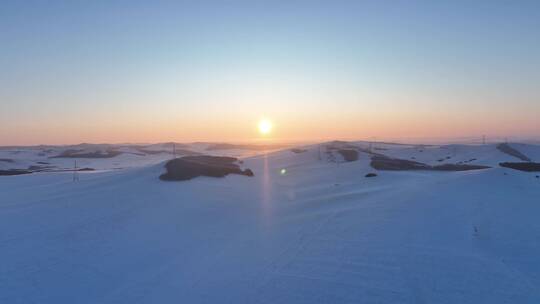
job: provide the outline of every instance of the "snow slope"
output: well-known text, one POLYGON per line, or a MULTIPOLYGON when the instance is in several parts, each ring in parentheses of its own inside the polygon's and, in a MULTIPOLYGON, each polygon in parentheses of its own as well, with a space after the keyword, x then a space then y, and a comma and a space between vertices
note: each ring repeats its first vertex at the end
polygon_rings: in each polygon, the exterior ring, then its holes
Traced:
MULTIPOLYGON (((540 303, 540 223, 537 219, 540 209, 540 181, 535 174, 500 168, 463 172, 403 172, 377 171, 369 167, 369 156, 364 152, 356 162, 328 161, 326 150, 316 145, 299 154, 286 150, 245 158, 243 166, 253 169, 255 178, 231 175, 221 179, 204 177, 184 182, 162 182, 157 178, 163 171, 163 162, 128 169, 80 175, 80 182, 73 182, 69 173, 43 173, 0 178, 0 303, 540 303), (367 172, 376 172, 378 177, 364 178, 367 172)), ((415 146, 378 145, 381 153, 401 158, 438 163, 437 159, 447 153, 448 146, 425 147, 421 153, 415 146)), ((475 164, 495 164, 500 161, 516 161, 489 146, 459 146, 452 157, 465 159, 476 158, 475 164)), ((540 146, 528 145, 527 152, 533 160, 538 160, 540 146)))

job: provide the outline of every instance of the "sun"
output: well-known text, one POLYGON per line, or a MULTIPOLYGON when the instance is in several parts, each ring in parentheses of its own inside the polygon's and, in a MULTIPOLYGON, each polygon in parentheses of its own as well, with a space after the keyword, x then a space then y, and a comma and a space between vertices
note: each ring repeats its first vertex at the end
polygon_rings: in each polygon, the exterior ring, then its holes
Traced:
POLYGON ((259 121, 258 125, 258 129, 261 134, 265 135, 270 133, 272 129, 273 126, 271 121, 267 119, 263 119, 259 121))

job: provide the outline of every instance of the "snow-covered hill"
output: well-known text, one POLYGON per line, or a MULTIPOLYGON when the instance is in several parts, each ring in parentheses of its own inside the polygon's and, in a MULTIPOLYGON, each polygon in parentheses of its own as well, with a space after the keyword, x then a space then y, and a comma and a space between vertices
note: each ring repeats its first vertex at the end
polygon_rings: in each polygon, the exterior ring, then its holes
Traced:
MULTIPOLYGON (((255 177, 232 175, 222 178, 200 177, 184 182, 162 182, 158 178, 170 153, 145 153, 144 149, 158 151, 167 147, 113 147, 122 154, 108 158, 78 158, 79 165, 104 170, 91 173, 80 173, 78 183, 64 172, 45 172, 0 178, 0 303, 535 303, 540 302, 540 198, 540 173, 519 171, 499 167, 497 163, 520 160, 499 150, 496 145, 457 145, 425 146, 354 142, 350 143, 329 143, 268 152, 237 147, 236 156, 251 155, 243 158, 242 166, 253 170, 255 177), (493 167, 489 169, 458 172, 410 171, 377 171, 370 166, 370 156, 375 153, 434 165, 463 162, 493 167), (359 149, 357 161, 345 162, 338 149, 359 149), (376 177, 365 178, 366 173, 377 173, 376 177)), ((43 148, 0 150, 2 168, 25 168, 39 161, 61 168, 71 168, 74 158, 48 158, 64 152, 66 147, 47 147, 51 152, 43 152, 43 148)), ((540 161, 540 146, 510 144, 534 161, 540 161)), ((209 155, 203 143, 176 148, 209 155)), ((234 155, 230 150, 212 150, 213 155, 234 155)))
POLYGON ((232 145, 220 147, 219 145, 211 143, 199 143, 185 144, 161 143, 163 144, 135 145, 84 144, 68 146, 44 146, 22 147, 0 147, 0 170, 16 169, 20 170, 43 171, 49 172, 71 170, 75 169, 75 160, 78 168, 88 168, 99 171, 108 170, 114 170, 158 164, 175 156, 200 155, 198 154, 244 157, 276 150, 282 148, 284 145, 265 145, 232 145))

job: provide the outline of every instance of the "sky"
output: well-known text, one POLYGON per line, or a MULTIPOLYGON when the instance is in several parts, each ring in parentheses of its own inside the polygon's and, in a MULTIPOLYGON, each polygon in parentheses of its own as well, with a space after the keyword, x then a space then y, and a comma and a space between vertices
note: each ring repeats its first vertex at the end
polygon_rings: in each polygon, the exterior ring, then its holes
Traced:
POLYGON ((99 143, 281 140, 285 141, 341 139, 383 139, 492 137, 540 137, 540 1, 256 1, 0 1, 0 145, 67 144, 86 142, 99 143), (271 134, 263 136, 257 132, 257 122, 265 117, 274 124, 271 134))

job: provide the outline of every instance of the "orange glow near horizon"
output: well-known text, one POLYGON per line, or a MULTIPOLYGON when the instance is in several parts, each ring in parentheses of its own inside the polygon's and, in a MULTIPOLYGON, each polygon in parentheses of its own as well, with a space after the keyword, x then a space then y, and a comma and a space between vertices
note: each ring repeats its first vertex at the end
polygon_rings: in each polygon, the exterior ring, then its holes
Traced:
POLYGON ((0 145, 76 144, 84 142, 91 143, 153 143, 174 141, 181 142, 209 141, 214 142, 242 142, 255 141, 292 142, 334 140, 357 140, 366 139, 414 141, 427 138, 454 138, 486 135, 490 137, 537 136, 540 132, 540 124, 534 107, 516 113, 507 111, 505 106, 494 106, 490 108, 490 115, 483 115, 483 108, 470 105, 466 112, 458 107, 429 106, 426 101, 409 102, 396 96, 372 97, 360 102, 346 99, 342 106, 331 106, 330 97, 309 105, 305 98, 297 102, 290 96, 265 97, 255 103, 255 97, 241 99, 239 93, 223 100, 224 107, 219 103, 187 109, 180 102, 165 102, 157 108, 154 103, 143 101, 124 107, 112 106, 108 108, 90 108, 82 115, 77 115, 67 107, 57 113, 42 113, 40 117, 28 112, 29 119, 4 121, 0 130, 0 145), (272 117, 270 124, 260 129, 261 105, 264 105, 265 117, 272 117), (264 135, 263 129, 272 133, 264 135), (393 103, 386 101, 394 99, 393 103))
POLYGON ((150 143, 174 141, 179 142, 210 141, 216 142, 269 141, 312 141, 340 139, 345 140, 376 138, 383 140, 397 139, 410 140, 417 138, 450 138, 479 136, 483 135, 504 137, 516 134, 522 136, 535 136, 534 130, 540 131, 540 125, 536 119, 529 119, 529 123, 524 123, 523 116, 489 117, 490 119, 477 119, 456 113, 448 113, 445 120, 440 120, 438 115, 426 113, 353 113, 333 113, 329 112, 324 115, 285 113, 273 113, 274 121, 279 122, 280 129, 272 128, 273 122, 255 121, 245 114, 201 117, 185 118, 181 116, 157 119, 150 115, 146 117, 136 115, 122 119, 99 119, 56 123, 43 121, 29 122, 5 126, 0 129, 0 145, 74 144, 85 142, 92 143, 150 143))

